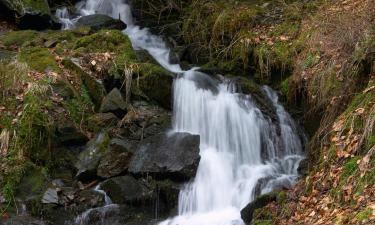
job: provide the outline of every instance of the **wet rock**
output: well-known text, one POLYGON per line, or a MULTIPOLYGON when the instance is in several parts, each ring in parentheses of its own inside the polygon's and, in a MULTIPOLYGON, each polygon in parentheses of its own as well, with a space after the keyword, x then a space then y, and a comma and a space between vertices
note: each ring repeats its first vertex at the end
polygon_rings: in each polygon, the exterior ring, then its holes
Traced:
POLYGON ((57 128, 56 135, 56 140, 57 144, 67 146, 71 146, 84 145, 88 140, 88 138, 81 132, 70 122, 66 122, 64 123, 59 123, 57 128))
POLYGON ((104 190, 111 199, 113 203, 119 204, 142 205, 149 205, 152 201, 153 195, 153 191, 148 188, 143 182, 139 181, 134 178, 130 176, 124 176, 120 177, 117 177, 109 179, 103 182, 100 189, 104 190))
POLYGON ((100 14, 96 14, 94 15, 90 15, 81 17, 78 21, 77 20, 76 26, 81 27, 79 26, 90 27, 93 31, 97 31, 103 29, 113 29, 122 30, 126 29, 127 26, 123 21, 114 19, 112 17, 105 15, 100 14))
POLYGON ((97 176, 104 178, 108 178, 119 175, 128 169, 129 164, 132 156, 134 152, 134 147, 130 142, 123 139, 118 139, 116 138, 111 140, 109 146, 109 150, 106 152, 101 160, 97 170, 97 176))
POLYGON ((241 210, 241 217, 245 223, 245 224, 250 225, 253 219, 253 214, 255 210, 261 208, 265 206, 269 203, 277 200, 277 193, 271 193, 269 194, 261 195, 252 202, 247 205, 246 207, 241 210))
POLYGON ((42 203, 47 204, 57 204, 59 203, 59 199, 58 194, 56 189, 49 188, 43 195, 42 199, 42 203))
POLYGON ((97 168, 102 158, 108 149, 109 141, 110 141, 108 135, 105 133, 100 133, 97 137, 89 141, 85 150, 80 153, 78 157, 78 161, 75 165, 78 171, 76 175, 77 179, 85 181, 90 180, 96 177, 97 168))
POLYGON ((160 134, 152 136, 141 141, 139 146, 130 164, 129 171, 134 174, 139 175, 152 175, 156 177, 168 177, 172 179, 188 179, 195 176, 198 164, 200 159, 199 150, 200 139, 199 135, 194 135, 186 133, 171 133, 173 134, 160 133, 160 134))
POLYGON ((241 93, 246 95, 250 95, 254 102, 260 109, 264 114, 268 116, 271 120, 277 124, 278 124, 276 112, 276 109, 274 108, 272 103, 269 98, 265 95, 261 89, 258 84, 257 84, 252 80, 242 77, 235 77, 230 79, 230 83, 232 87, 237 91, 235 92, 241 93))
POLYGON ((121 118, 126 114, 126 109, 127 105, 122 96, 121 92, 116 88, 115 88, 106 96, 105 96, 101 104, 100 108, 100 112, 105 113, 110 112, 121 118))
POLYGON ((12 21, 16 22, 21 29, 32 29, 41 30, 51 28, 59 29, 61 25, 59 25, 51 14, 50 8, 48 4, 47 0, 36 0, 32 1, 26 0, 16 0, 18 1, 10 0, 0 0, 0 7, 4 13, 8 14, 8 19, 12 21))

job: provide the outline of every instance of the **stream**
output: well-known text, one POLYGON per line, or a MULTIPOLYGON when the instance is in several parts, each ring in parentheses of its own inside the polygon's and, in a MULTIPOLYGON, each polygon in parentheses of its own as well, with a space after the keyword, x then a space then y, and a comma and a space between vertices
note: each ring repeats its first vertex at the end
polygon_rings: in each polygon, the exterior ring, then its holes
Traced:
MULTIPOLYGON (((303 158, 302 141, 299 135, 297 126, 291 117, 280 103, 276 92, 267 86, 263 86, 262 90, 276 110, 278 125, 272 123, 270 119, 262 113, 250 96, 239 94, 235 86, 228 80, 219 81, 206 74, 200 72, 195 68, 185 71, 177 64, 170 63, 170 51, 161 37, 151 34, 147 28, 141 28, 135 24, 131 11, 130 5, 121 0, 88 0, 77 3, 76 8, 81 16, 99 13, 108 15, 114 18, 119 18, 127 24, 128 28, 122 32, 129 37, 135 49, 144 49, 164 68, 176 74, 173 86, 173 117, 172 132, 186 132, 200 135, 200 153, 201 159, 195 179, 184 185, 180 192, 177 215, 159 223, 159 225, 244 225, 239 211, 260 194, 268 193, 273 190, 291 187, 299 177, 297 171, 299 163, 303 158)), ((55 13, 64 25, 64 30, 74 28, 74 24, 78 17, 72 18, 64 7, 55 13)), ((106 199, 107 205, 102 209, 109 210, 116 210, 116 205, 111 204, 110 199, 106 199)), ((82 214, 81 219, 77 224, 82 224, 82 214)))

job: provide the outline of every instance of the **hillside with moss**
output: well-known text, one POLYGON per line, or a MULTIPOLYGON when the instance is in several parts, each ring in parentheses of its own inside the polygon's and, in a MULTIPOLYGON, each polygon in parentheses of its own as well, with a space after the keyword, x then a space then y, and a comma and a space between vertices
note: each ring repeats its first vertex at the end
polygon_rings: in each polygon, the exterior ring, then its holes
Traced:
MULTIPOLYGON (((286 108, 301 125, 309 136, 305 149, 306 158, 300 165, 301 180, 290 190, 282 190, 258 197, 245 216, 247 224, 375 224, 375 216, 375 5, 373 0, 282 0, 278 1, 238 0, 133 0, 132 7, 138 24, 150 28, 153 33, 164 36, 181 66, 188 69, 199 65, 201 71, 230 78, 239 78, 246 94, 252 94, 265 114, 274 119, 274 111, 260 90, 260 86, 267 84, 278 91, 286 108)), ((131 150, 145 138, 150 137, 170 126, 172 103, 172 85, 175 75, 162 68, 147 53, 134 50, 130 41, 120 30, 96 29, 81 27, 70 30, 49 30, 55 27, 51 14, 60 4, 49 4, 41 0, 42 15, 47 14, 48 30, 38 31, 40 23, 32 27, 20 20, 8 20, 0 16, 0 219, 6 221, 19 213, 23 205, 32 210, 30 217, 15 220, 14 224, 27 224, 26 220, 45 221, 49 224, 61 224, 63 217, 72 218, 87 209, 101 205, 105 201, 90 191, 99 182, 128 175, 129 158, 135 153, 131 150), (112 153, 101 152, 94 163, 95 171, 79 175, 76 162, 87 156, 75 151, 76 147, 90 149, 95 140, 101 142, 94 145, 99 152, 108 148, 112 153), (53 206, 42 204, 40 200, 51 187, 59 189, 59 201, 53 206), (130 143, 123 152, 111 147, 119 137, 127 137, 130 143), (105 164, 106 159, 118 166, 123 170, 117 171, 105 164), (64 180, 64 186, 55 186, 56 180, 64 180), (119 155, 120 161, 111 158, 111 154, 119 155), (105 171, 97 168, 105 165, 105 171), (110 104, 104 100, 111 98, 110 104)), ((147 190, 140 201, 126 202, 126 212, 132 212, 126 222, 137 225, 145 218, 153 218, 154 210, 144 203, 155 201, 154 195, 162 195, 161 215, 167 215, 174 210, 178 196, 178 187, 185 177, 136 175, 138 186, 147 190)), ((118 183, 136 182, 129 178, 119 181, 111 180, 108 185, 117 192, 118 183)), ((28 12, 17 5, 17 18, 28 12)), ((70 1, 59 1, 63 5, 71 6, 70 1)), ((9 2, 0 0, 0 7, 9 2)))

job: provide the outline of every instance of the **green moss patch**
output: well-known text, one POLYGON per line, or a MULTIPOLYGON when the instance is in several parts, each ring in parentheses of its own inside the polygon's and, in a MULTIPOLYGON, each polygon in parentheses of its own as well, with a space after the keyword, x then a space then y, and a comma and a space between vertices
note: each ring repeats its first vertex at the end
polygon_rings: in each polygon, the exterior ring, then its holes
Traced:
POLYGON ((50 51, 46 48, 40 47, 28 47, 30 48, 25 48, 21 50, 20 57, 19 57, 21 62, 25 62, 26 63, 33 69, 40 72, 45 72, 46 70, 59 71, 60 71, 60 69, 56 62, 54 57, 50 51))

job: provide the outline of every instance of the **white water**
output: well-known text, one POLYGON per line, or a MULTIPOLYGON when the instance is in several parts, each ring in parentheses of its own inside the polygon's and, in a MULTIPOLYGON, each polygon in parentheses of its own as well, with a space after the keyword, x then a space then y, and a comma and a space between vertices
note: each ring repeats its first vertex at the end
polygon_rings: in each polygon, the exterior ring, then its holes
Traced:
POLYGON ((97 13, 103 13, 116 18, 120 18, 129 26, 124 32, 131 40, 134 48, 147 50, 163 67, 180 75, 175 80, 173 89, 174 93, 174 109, 173 132, 187 132, 201 135, 201 159, 195 179, 181 190, 179 198, 178 215, 159 224, 161 225, 243 225, 239 211, 255 198, 257 194, 266 193, 275 189, 289 187, 298 179, 297 167, 302 157, 302 145, 294 122, 278 100, 277 94, 267 86, 262 89, 275 108, 280 125, 280 129, 265 117, 250 98, 245 98, 236 92, 235 88, 227 82, 218 82, 207 75, 193 70, 183 71, 179 65, 169 63, 170 52, 162 38, 151 34, 148 29, 142 29, 134 24, 129 5, 120 0, 88 0, 77 4, 77 9, 82 16, 97 13))

